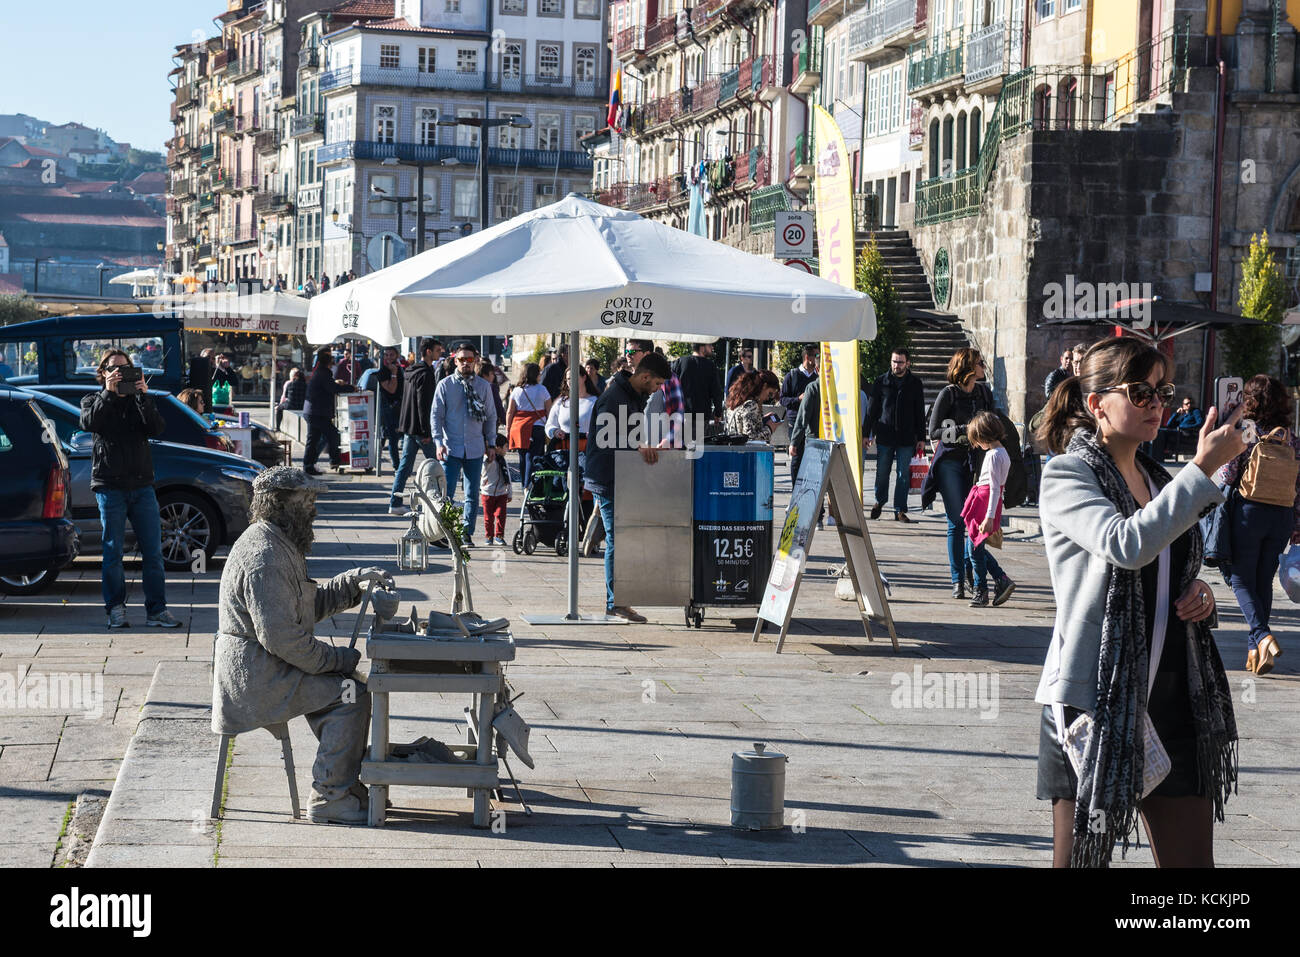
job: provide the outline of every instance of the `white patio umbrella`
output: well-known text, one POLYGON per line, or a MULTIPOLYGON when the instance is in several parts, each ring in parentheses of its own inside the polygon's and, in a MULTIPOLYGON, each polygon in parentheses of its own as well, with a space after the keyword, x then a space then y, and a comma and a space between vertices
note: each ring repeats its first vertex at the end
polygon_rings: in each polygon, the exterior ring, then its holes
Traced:
MULTIPOLYGON (((330 290, 310 301, 306 338, 312 343, 328 343, 342 336, 364 336, 384 345, 397 345, 404 337, 568 333, 571 357, 579 356, 579 334, 670 339, 731 336, 763 339, 840 341, 875 338, 875 315, 869 296, 764 258, 571 194, 564 199, 330 290)), ((578 494, 570 494, 569 621, 577 621, 577 547, 580 540, 578 494)), ((571 488, 577 490, 577 443, 570 443, 571 488)), ((578 395, 577 361, 569 363, 571 394, 578 395)), ((577 434, 578 403, 572 403, 571 435, 577 434)), ((852 266, 852 239, 848 239, 845 254, 852 266)))

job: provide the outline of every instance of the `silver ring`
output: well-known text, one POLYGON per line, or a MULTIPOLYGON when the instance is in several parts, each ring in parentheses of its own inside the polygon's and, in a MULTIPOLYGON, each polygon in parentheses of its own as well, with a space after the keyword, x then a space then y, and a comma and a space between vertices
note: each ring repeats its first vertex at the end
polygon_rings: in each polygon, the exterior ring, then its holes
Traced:
POLYGON ((1204 605, 1208 603, 1208 597, 1206 593, 1202 591, 1201 596, 1201 604, 1204 605))

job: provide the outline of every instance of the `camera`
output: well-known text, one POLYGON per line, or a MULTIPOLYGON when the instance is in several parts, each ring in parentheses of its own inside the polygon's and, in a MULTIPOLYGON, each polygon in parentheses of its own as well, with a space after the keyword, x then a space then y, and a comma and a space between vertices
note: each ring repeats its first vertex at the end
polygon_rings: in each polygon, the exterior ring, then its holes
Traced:
POLYGON ((134 395, 137 390, 136 383, 142 379, 142 372, 140 368, 128 365, 116 366, 121 376, 116 384, 116 392, 120 395, 134 395))

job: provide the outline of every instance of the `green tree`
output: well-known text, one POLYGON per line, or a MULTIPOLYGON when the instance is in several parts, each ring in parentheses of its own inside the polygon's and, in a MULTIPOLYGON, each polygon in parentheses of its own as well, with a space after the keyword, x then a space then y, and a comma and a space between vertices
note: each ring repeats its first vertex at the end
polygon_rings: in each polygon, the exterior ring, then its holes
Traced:
POLYGON ((599 364, 601 375, 609 375, 613 363, 622 352, 620 340, 612 337, 585 337, 583 341, 584 360, 594 358, 599 364))
POLYGON ((876 315, 877 333, 873 340, 859 340, 859 356, 862 375, 869 381, 889 370, 891 352, 897 348, 910 348, 910 334, 906 325, 902 305, 893 283, 890 269, 885 265, 874 236, 858 258, 856 273, 856 289, 871 296, 876 315))
POLYGON ((666 356, 671 359, 675 359, 689 354, 693 351, 694 343, 678 341, 671 341, 668 345, 665 351, 666 356))
POLYGON ((815 343, 778 341, 774 343, 770 361, 774 369, 783 378, 789 371, 802 363, 802 351, 805 345, 817 345, 815 343))
POLYGON ((0 295, 0 325, 5 325, 33 320, 41 318, 39 308, 33 300, 24 295, 0 295))
POLYGON ((1260 236, 1252 235, 1248 256, 1243 263, 1238 302, 1242 315, 1259 320, 1264 325, 1226 328, 1223 333, 1225 365, 1229 374, 1247 378, 1260 373, 1277 374, 1280 324, 1288 302, 1288 292, 1284 276, 1268 244, 1267 231, 1260 236))

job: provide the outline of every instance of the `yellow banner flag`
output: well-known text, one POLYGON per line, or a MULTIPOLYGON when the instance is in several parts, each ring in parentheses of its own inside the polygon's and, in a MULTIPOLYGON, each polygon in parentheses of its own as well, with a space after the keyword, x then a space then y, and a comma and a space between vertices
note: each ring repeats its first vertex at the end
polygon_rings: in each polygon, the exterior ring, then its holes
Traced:
MULTIPOLYGON (((840 129, 830 114, 820 106, 814 106, 815 177, 816 223, 820 277, 854 289, 855 254, 850 161, 840 129)), ((846 445, 860 501, 863 488, 862 416, 858 344, 855 340, 846 342, 822 342, 821 350, 822 437, 846 445)))

